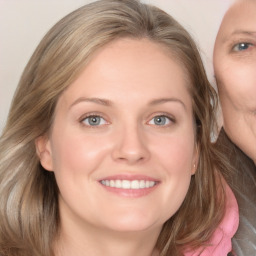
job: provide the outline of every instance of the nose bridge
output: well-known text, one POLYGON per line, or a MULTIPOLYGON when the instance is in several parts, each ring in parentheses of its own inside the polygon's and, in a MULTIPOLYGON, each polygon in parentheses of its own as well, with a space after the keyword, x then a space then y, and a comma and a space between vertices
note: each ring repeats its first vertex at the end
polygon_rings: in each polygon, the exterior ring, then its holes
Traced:
POLYGON ((114 151, 113 155, 116 160, 120 160, 125 161, 132 163, 140 161, 145 160, 149 157, 149 154, 147 140, 143 126, 138 124, 138 123, 130 121, 131 122, 127 122, 119 127, 119 131, 117 133, 117 142, 114 151))

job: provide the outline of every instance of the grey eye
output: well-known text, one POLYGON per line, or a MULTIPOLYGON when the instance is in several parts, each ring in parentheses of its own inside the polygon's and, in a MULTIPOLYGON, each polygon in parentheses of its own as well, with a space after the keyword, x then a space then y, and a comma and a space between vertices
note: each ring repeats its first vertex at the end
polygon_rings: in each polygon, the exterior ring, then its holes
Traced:
POLYGON ((104 118, 103 118, 99 116, 94 115, 86 117, 83 121, 83 123, 89 126, 96 126, 103 125, 107 123, 104 118))
POLYGON ((149 124, 151 124, 159 126, 163 126, 169 124, 171 122, 169 117, 162 115, 158 115, 160 116, 156 116, 150 120, 149 124))

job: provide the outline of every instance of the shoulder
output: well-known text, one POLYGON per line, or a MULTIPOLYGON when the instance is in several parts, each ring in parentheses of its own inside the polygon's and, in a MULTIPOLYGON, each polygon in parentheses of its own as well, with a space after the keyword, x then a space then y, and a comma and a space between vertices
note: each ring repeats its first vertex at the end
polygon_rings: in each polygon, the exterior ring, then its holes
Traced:
POLYGON ((232 173, 229 176, 228 183, 232 190, 235 195, 236 199, 238 203, 239 211, 239 227, 235 235, 232 240, 233 248, 235 252, 239 252, 239 255, 254 255, 255 252, 256 240, 255 232, 256 226, 256 167, 252 160, 243 153, 228 137, 223 129, 222 129, 220 133, 216 144, 225 155, 227 157, 227 161, 232 165, 233 169, 232 173))
POLYGON ((226 194, 226 209, 225 214, 221 222, 213 234, 213 235, 206 245, 192 252, 191 251, 184 254, 186 256, 207 256, 212 255, 210 256, 228 255, 228 253, 232 251, 232 245, 231 240, 237 230, 239 222, 239 215, 237 202, 235 197, 232 191, 228 185, 224 182, 226 194))

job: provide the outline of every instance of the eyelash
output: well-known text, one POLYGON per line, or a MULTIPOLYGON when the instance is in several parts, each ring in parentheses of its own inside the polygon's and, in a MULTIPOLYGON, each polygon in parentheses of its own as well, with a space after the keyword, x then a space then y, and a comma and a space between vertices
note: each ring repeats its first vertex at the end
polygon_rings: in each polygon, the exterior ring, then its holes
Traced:
POLYGON ((101 115, 97 113, 89 113, 87 114, 81 118, 80 118, 79 122, 84 126, 91 128, 103 126, 109 124, 109 122, 105 120, 107 119, 105 118, 101 115), (85 120, 89 120, 91 118, 99 118, 104 120, 106 122, 103 124, 96 124, 94 125, 89 123, 87 124, 86 125, 85 120))
POLYGON ((253 44, 250 40, 238 40, 240 41, 236 41, 232 43, 231 48, 231 52, 237 53, 241 52, 246 51, 252 46, 254 46, 254 42, 253 44), (240 48, 236 49, 236 48, 241 46, 243 45, 248 47, 245 49, 238 49, 240 48))
POLYGON ((162 127, 169 127, 171 125, 176 123, 176 121, 174 117, 169 115, 170 114, 166 114, 165 113, 161 114, 158 114, 153 116, 147 123, 150 125, 156 126, 161 128, 162 127), (166 118, 169 122, 169 123, 161 125, 155 124, 150 124, 151 121, 155 121, 153 120, 157 118, 166 118))
MULTIPOLYGON (((95 113, 89 113, 79 119, 79 121, 82 125, 87 127, 90 128, 95 128, 104 126, 109 124, 109 123, 101 114, 95 113), (98 123, 94 124, 90 124, 89 118, 98 118, 103 119, 105 123, 104 124, 98 123), (88 120, 88 123, 85 123, 86 120, 88 120)), ((164 113, 163 114, 159 114, 153 115, 147 123, 149 125, 155 126, 160 128, 167 127, 168 127, 173 124, 177 122, 176 121, 174 117, 164 113), (151 124, 150 122, 157 118, 165 118, 165 123, 163 124, 151 124), (168 123, 166 125, 166 118, 168 123)), ((103 120, 99 121, 102 122, 102 121, 103 120)))

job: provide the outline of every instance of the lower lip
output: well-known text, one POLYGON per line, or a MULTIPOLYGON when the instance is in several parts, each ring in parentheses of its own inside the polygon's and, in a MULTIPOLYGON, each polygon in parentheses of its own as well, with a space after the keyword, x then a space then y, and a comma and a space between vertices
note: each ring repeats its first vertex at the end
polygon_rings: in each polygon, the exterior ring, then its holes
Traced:
POLYGON ((137 198, 145 196, 149 194, 155 190, 159 185, 159 183, 158 183, 154 186, 149 188, 137 189, 127 189, 117 188, 106 186, 100 183, 99 183, 103 188, 110 192, 115 194, 119 196, 133 198, 137 198))

